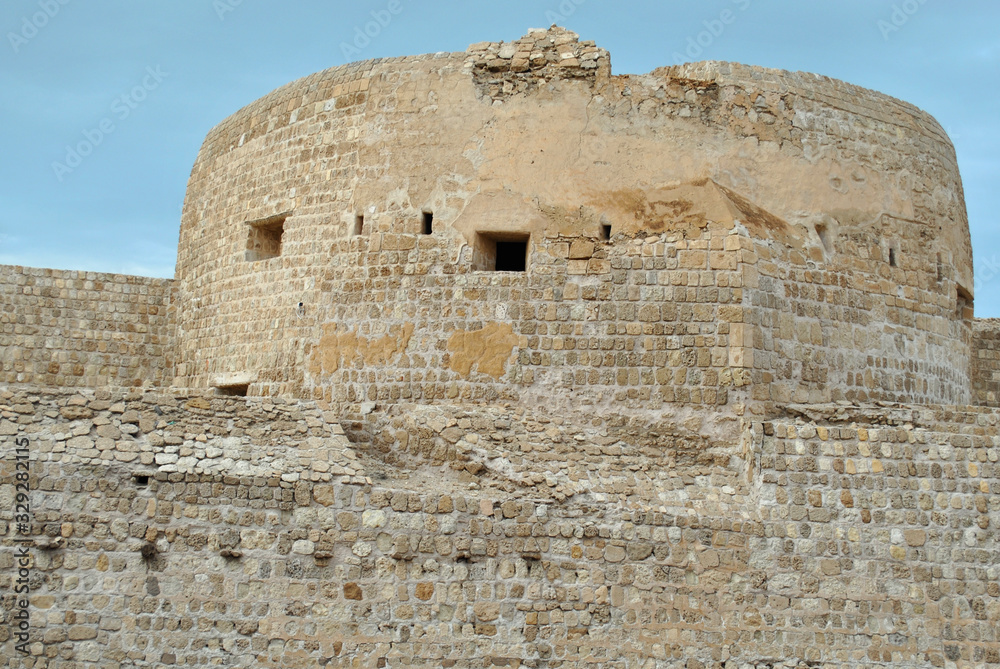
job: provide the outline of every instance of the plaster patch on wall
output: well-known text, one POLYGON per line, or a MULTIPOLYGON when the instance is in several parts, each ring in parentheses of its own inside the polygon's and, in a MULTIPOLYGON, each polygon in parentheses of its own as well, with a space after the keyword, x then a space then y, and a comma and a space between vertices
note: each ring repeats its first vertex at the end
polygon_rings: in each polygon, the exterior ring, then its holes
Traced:
POLYGON ((481 329, 472 331, 456 330, 449 336, 448 349, 450 353, 449 367, 463 376, 468 377, 474 366, 482 373, 498 379, 506 372, 506 362, 519 340, 510 324, 490 323, 481 329))
POLYGON ((314 373, 337 371, 341 365, 359 362, 358 366, 372 365, 377 366, 388 364, 392 358, 406 350, 415 326, 410 323, 392 327, 388 333, 377 339, 367 339, 352 331, 337 332, 337 323, 329 323, 324 326, 324 333, 312 355, 311 370, 314 373))

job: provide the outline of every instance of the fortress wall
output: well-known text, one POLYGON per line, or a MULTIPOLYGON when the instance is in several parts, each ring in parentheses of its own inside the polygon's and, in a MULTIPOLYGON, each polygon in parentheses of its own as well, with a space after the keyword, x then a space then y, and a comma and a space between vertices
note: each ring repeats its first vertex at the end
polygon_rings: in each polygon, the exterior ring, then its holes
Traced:
POLYGON ((800 238, 758 242, 745 290, 747 325, 755 336, 753 391, 755 399, 787 401, 882 400, 925 403, 968 403, 971 302, 965 296, 971 259, 961 183, 951 143, 933 118, 916 108, 878 93, 816 75, 710 62, 665 68, 654 73, 658 78, 718 85, 717 101, 704 110, 710 123, 752 141, 753 153, 796 158, 810 176, 787 176, 785 184, 768 184, 784 169, 770 161, 767 169, 741 167, 735 159, 712 178, 788 222, 800 238))
POLYGON ((549 407, 399 404, 374 417, 371 453, 396 472, 416 471, 426 464, 436 468, 445 465, 463 480, 508 480, 536 498, 559 502, 591 498, 603 502, 624 496, 638 503, 650 505, 726 500, 748 494, 744 445, 739 438, 739 418, 721 418, 713 412, 688 411, 683 422, 668 419, 669 411, 658 415, 649 412, 577 415, 560 412, 555 416, 549 407))
MULTIPOLYGON (((783 196, 756 202, 792 223, 807 210, 796 211, 782 205, 813 197, 828 204, 810 209, 835 219, 841 228, 829 230, 831 236, 870 237, 872 257, 885 257, 889 245, 907 244, 906 253, 917 271, 934 272, 939 261, 943 263, 950 279, 972 294, 972 249, 963 189, 954 147, 943 128, 931 115, 913 105, 882 93, 816 74, 784 71, 725 62, 706 61, 663 68, 654 73, 694 81, 712 81, 719 85, 730 108, 719 107, 715 123, 729 127, 734 135, 760 138, 760 151, 768 151, 773 141, 800 153, 802 166, 824 166, 828 171, 825 179, 808 183, 808 194, 799 193, 807 183, 799 179, 788 180, 783 196), (874 183, 883 185, 874 193, 868 190, 874 183), (887 228, 884 216, 894 220, 887 228), (869 209, 860 219, 854 216, 869 209)), ((754 189, 769 179, 768 170, 739 168, 723 166, 716 180, 754 199, 754 189)))
POLYGON ((804 235, 798 244, 758 243, 752 272, 762 289, 746 286, 748 327, 756 333, 754 397, 784 401, 883 400, 926 403, 968 403, 971 302, 971 250, 960 178, 953 148, 936 120, 913 106, 872 91, 817 75, 785 72, 730 63, 705 62, 665 68, 652 74, 668 82, 675 79, 719 86, 718 100, 703 111, 710 123, 753 141, 753 153, 793 155, 812 176, 787 177, 784 184, 767 184, 783 171, 771 158, 767 169, 741 167, 732 159, 712 178, 786 221, 804 235))
MULTIPOLYGON (((400 478, 387 485, 356 485, 269 473, 154 472, 144 487, 133 478, 137 464, 90 457, 75 438, 142 444, 156 434, 180 437, 182 449, 217 443, 223 423, 274 445, 277 453, 301 438, 331 439, 321 415, 312 408, 215 398, 206 410, 188 404, 199 398, 107 393, 92 397, 31 390, 0 393, 2 446, 10 452, 15 438, 28 437, 32 454, 32 654, 88 666, 106 663, 298 667, 395 666, 645 666, 652 663, 792 669, 806 662, 832 667, 1000 665, 997 526, 1000 522, 997 413, 937 407, 900 411, 845 406, 813 407, 814 417, 747 425, 755 462, 749 491, 725 499, 699 498, 682 505, 648 504, 630 495, 604 501, 578 495, 560 504, 525 492, 453 490, 444 476, 432 491, 415 492, 400 478), (141 425, 158 413, 164 410, 163 427, 141 425), (119 430, 120 438, 99 436, 109 425, 119 430)), ((6 548, 13 539, 13 459, 0 461, 0 527, 6 548)), ((0 638, 9 666, 19 666, 8 635, 12 595, 4 592, 0 638)), ((0 571, 13 569, 12 549, 0 552, 0 571)))
POLYGON ((997 524, 1000 520, 1000 440, 997 436, 998 414, 994 411, 960 412, 947 407, 884 412, 869 407, 847 410, 840 407, 815 412, 812 419, 774 421, 753 426, 759 457, 754 478, 759 490, 760 532, 750 541, 750 579, 757 587, 749 601, 760 607, 758 620, 765 628, 802 623, 800 630, 824 629, 822 636, 791 635, 812 648, 813 659, 859 666, 876 660, 896 666, 993 666, 1000 664, 998 560, 997 524))
POLYGON ((112 386, 169 385, 173 379, 174 317, 171 280, 101 273, 32 268, 0 265, 0 297, 5 308, 0 317, 0 383, 33 383, 54 386, 112 386))
POLYGON ((973 324, 972 384, 973 402, 982 406, 1000 407, 1000 320, 994 319, 977 319, 973 324))

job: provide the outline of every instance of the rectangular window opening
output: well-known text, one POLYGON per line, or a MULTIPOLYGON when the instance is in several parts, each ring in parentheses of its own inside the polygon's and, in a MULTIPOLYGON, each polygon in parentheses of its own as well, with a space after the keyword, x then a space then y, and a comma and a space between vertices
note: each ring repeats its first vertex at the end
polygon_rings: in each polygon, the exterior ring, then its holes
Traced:
POLYGON ((131 476, 134 483, 137 487, 146 487, 149 482, 149 475, 142 475, 136 474, 131 476))
POLYGON ((427 235, 431 235, 433 232, 433 212, 424 211, 422 214, 422 234, 427 235))
POLYGON ((286 213, 270 217, 247 222, 249 230, 245 256, 246 261, 256 261, 279 257, 281 255, 284 227, 288 214, 286 213))
POLYGON ((944 279, 944 268, 941 253, 937 253, 937 277, 936 279, 938 283, 942 282, 944 279))
POLYGON ((356 236, 363 234, 364 230, 364 215, 362 214, 355 215, 353 230, 352 234, 356 236))
POLYGON ((238 397, 246 397, 249 389, 249 384, 234 384, 232 385, 225 385, 215 386, 216 395, 238 397))
POLYGON ((516 272, 526 272, 528 256, 528 247, 530 236, 524 233, 492 232, 481 232, 476 235, 476 241, 473 251, 473 269, 479 271, 516 272))
POLYGON ((889 248, 889 264, 893 267, 897 267, 897 261, 896 252, 894 248, 889 248))
POLYGON ((610 240, 612 233, 612 226, 609 224, 601 224, 601 238, 604 240, 610 240))

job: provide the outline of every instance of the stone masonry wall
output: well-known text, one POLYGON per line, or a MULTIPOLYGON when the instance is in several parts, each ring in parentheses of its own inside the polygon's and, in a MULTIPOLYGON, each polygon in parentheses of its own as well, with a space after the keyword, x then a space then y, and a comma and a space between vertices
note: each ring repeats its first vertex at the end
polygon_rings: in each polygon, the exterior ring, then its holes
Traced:
MULTIPOLYGON (((786 418, 744 426, 752 470, 737 495, 664 503, 625 493, 600 499, 581 494, 561 503, 525 490, 455 488, 440 474, 433 489, 402 477, 379 484, 347 474, 325 479, 312 463, 315 450, 344 443, 324 416, 308 405, 260 404, 239 399, 115 392, 85 395, 13 388, 0 394, 0 441, 6 453, 26 437, 31 452, 32 632, 28 665, 14 652, 8 624, 15 602, 4 591, 0 640, 7 666, 95 668, 100 666, 429 667, 796 667, 988 667, 1000 665, 1000 545, 1000 448, 998 411, 926 407, 918 410, 834 405, 790 408, 786 418), (274 469, 219 472, 202 467, 199 449, 246 437, 274 469), (156 456, 171 446, 194 454, 156 469, 156 456), (309 458, 282 458, 302 440, 312 443, 309 458), (116 458, 135 449, 153 454, 153 463, 116 458), (101 437, 109 426, 121 434, 101 437)), ((13 570, 13 459, 0 463, 1 572, 13 570)))
POLYGON ((969 317, 964 305, 970 261, 966 217, 953 149, 937 123, 923 112, 886 96, 821 77, 718 63, 663 68, 647 75, 609 75, 607 52, 557 28, 511 42, 474 44, 468 52, 365 61, 329 70, 286 85, 231 116, 209 134, 192 172, 182 223, 176 294, 181 313, 178 385, 201 387, 249 380, 251 393, 321 398, 347 411, 353 403, 535 401, 552 398, 567 406, 612 402, 655 410, 667 404, 717 406, 743 401, 896 401, 963 404, 969 402, 969 317), (483 254, 480 234, 530 236, 527 273, 492 273, 476 264, 483 254), (249 258, 246 247, 256 225, 285 215, 278 257, 249 258), (698 210, 712 188, 748 205, 736 213, 741 232, 698 210), (433 234, 423 234, 422 219, 433 213, 433 234), (753 207, 769 213, 752 222, 753 207))
POLYGON ((333 259, 317 300, 316 319, 326 324, 314 343, 306 345, 307 384, 316 398, 342 406, 369 400, 383 406, 399 402, 429 403, 533 399, 551 408, 578 408, 613 402, 622 407, 662 407, 663 403, 710 406, 728 404, 731 393, 747 383, 741 355, 745 341, 731 337, 732 323, 742 324, 742 277, 737 268, 741 245, 750 242, 721 227, 710 227, 690 240, 662 234, 634 240, 623 236, 610 240, 541 236, 532 242, 529 273, 476 272, 466 259, 459 259, 446 240, 434 236, 381 233, 341 240, 332 246, 333 259))
POLYGON ((981 406, 1000 407, 1000 319, 982 319, 974 321, 973 340, 972 367, 973 401, 981 406))
POLYGON ((173 282, 169 280, 112 274, 9 266, 0 266, 0 301, 4 306, 0 319, 0 383, 34 383, 55 386, 95 387, 108 386, 169 385, 173 379, 174 341, 174 315, 171 293, 173 282))
POLYGON ((874 420, 876 411, 839 408, 805 409, 805 420, 754 424, 755 441, 759 446, 757 482, 763 533, 751 540, 750 569, 765 568, 752 575, 758 590, 748 600, 761 607, 759 621, 780 628, 783 620, 825 632, 820 635, 792 633, 784 641, 795 645, 797 637, 825 667, 835 662, 856 666, 878 661, 897 666, 993 666, 1000 663, 998 559, 997 524, 1000 519, 1000 442, 997 412, 931 408, 887 411, 874 420), (863 651, 850 639, 853 633, 870 638, 863 651))
POLYGON ((971 312, 958 297, 954 274, 920 254, 919 243, 908 241, 900 228, 888 221, 883 229, 886 236, 901 239, 895 267, 882 254, 877 240, 856 235, 844 235, 836 241, 836 250, 811 249, 814 254, 836 253, 836 260, 812 263, 806 253, 774 243, 756 242, 752 253, 744 254, 744 328, 753 359, 746 361, 751 398, 765 402, 896 401, 918 404, 949 403, 963 405, 970 401, 971 312))

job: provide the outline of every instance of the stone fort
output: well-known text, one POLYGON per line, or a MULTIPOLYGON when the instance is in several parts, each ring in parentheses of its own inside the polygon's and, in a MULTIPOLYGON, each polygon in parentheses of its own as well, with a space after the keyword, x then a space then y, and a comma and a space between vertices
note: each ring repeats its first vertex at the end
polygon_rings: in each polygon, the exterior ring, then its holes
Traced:
POLYGON ((661 68, 644 75, 612 75, 609 52, 555 25, 512 42, 474 44, 465 52, 373 60, 336 67, 288 84, 237 112, 210 132, 193 167, 182 214, 176 276, 170 279, 0 266, 0 515, 3 666, 63 669, 145 667, 609 667, 613 668, 1000 667, 1000 321, 974 319, 971 238, 954 148, 936 120, 905 102, 824 77, 712 61, 661 68), (17 506, 17 447, 30 454, 30 519, 17 506), (19 619, 18 573, 30 587, 28 632, 19 619), (30 546, 27 571, 14 554, 30 546))

